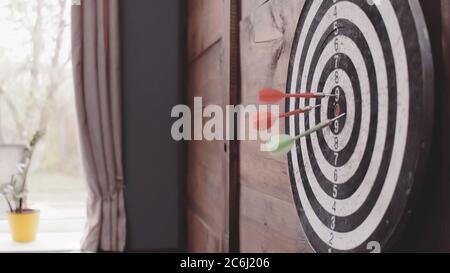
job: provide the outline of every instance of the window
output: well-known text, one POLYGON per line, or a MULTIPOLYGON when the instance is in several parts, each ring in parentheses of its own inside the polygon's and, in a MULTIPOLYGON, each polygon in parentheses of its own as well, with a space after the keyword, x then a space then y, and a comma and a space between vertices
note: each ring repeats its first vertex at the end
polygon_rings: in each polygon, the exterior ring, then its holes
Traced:
MULTIPOLYGON (((41 219, 40 232, 81 232, 84 226, 85 214, 86 193, 80 157, 78 137, 70 51, 70 16, 71 0, 0 0, 0 145, 13 145, 23 143, 29 139, 37 129, 45 128, 46 135, 35 154, 28 183, 29 195, 29 206, 41 210, 41 219)), ((5 217, 5 206, 3 200, 0 204, 0 223, 5 217)), ((5 231, 6 227, 0 224, 0 233, 5 231)))

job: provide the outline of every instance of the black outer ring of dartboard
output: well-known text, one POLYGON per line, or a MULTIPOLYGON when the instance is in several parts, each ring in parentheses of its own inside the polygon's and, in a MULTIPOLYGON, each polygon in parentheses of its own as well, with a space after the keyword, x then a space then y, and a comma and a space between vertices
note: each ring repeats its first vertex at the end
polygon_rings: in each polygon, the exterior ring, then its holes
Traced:
MULTIPOLYGON (((373 241, 377 241, 381 244, 383 252, 387 252, 395 243, 396 238, 400 236, 414 209, 417 198, 423 183, 432 135, 432 127, 434 115, 434 76, 432 54, 424 17, 418 0, 410 0, 406 5, 404 0, 391 0, 397 15, 401 15, 400 23, 405 42, 405 47, 408 54, 408 66, 410 79, 415 79, 415 83, 410 80, 410 120, 405 152, 405 159, 401 168, 400 178, 391 201, 382 222, 388 220, 394 225, 386 226, 380 224, 364 244, 348 252, 367 252, 366 243, 373 241), (416 103, 413 99, 417 99, 420 103, 416 103)), ((330 247, 319 247, 320 243, 324 244, 313 231, 303 211, 297 188, 290 153, 288 159, 292 190, 299 217, 304 230, 313 249, 324 252, 330 247)), ((306 0, 296 31, 288 71, 287 90, 290 90, 296 49, 304 21, 309 8, 314 0, 306 0)), ((289 119, 286 119, 286 129, 289 133, 289 119)), ((285 109, 289 109, 288 102, 285 109)))

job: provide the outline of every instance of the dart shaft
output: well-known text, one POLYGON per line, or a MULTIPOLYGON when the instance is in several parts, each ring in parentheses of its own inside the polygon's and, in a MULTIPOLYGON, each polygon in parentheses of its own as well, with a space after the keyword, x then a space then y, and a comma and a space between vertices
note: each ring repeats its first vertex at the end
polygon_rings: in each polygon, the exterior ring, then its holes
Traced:
POLYGON ((304 137, 308 136, 325 128, 330 126, 332 123, 341 118, 345 116, 346 115, 345 113, 335 118, 330 120, 330 119, 323 122, 319 124, 298 136, 294 138, 296 139, 294 140, 298 140, 304 137))
POLYGON ((323 93, 301 93, 299 94, 286 94, 286 97, 289 98, 302 98, 306 99, 319 98, 330 97, 334 95, 327 95, 323 93))
POLYGON ((322 123, 316 126, 301 134, 296 137, 295 136, 295 140, 298 140, 302 138, 310 135, 321 130, 326 127, 329 126, 330 123, 328 122, 326 123, 322 123))
POLYGON ((320 107, 322 105, 317 105, 315 106, 308 106, 308 107, 296 110, 280 115, 279 118, 286 118, 288 117, 297 115, 312 111, 313 110, 320 107))

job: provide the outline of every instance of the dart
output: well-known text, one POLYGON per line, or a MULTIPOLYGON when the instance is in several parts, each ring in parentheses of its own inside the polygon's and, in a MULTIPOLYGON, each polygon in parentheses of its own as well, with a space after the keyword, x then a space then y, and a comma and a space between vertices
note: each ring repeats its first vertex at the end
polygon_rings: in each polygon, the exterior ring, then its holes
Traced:
POLYGON ((265 89, 259 92, 259 98, 262 103, 267 103, 272 104, 277 103, 284 99, 289 98, 299 98, 308 99, 317 98, 332 97, 336 95, 327 95, 323 93, 304 93, 298 94, 300 93, 293 94, 285 93, 279 90, 275 89, 265 89))
POLYGON ((285 155, 291 150, 296 141, 304 137, 308 136, 325 128, 329 126, 334 122, 339 119, 340 119, 346 115, 345 113, 333 119, 329 119, 325 121, 303 133, 295 137, 292 137, 288 135, 278 135, 271 138, 271 139, 265 146, 266 151, 270 153, 273 156, 277 157, 285 155))
POLYGON ((277 119, 287 118, 288 117, 302 114, 313 110, 320 107, 322 105, 317 105, 313 106, 309 106, 305 108, 300 109, 279 115, 274 115, 270 112, 258 112, 256 116, 255 117, 254 123, 255 129, 256 127, 258 131, 262 131, 270 129, 275 123, 277 119))

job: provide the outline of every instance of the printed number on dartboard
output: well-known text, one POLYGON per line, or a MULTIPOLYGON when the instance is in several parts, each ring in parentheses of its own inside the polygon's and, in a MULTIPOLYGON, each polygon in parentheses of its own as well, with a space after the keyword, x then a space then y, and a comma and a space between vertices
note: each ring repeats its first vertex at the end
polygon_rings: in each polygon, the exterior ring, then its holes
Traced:
MULTIPOLYGON (((340 48, 339 32, 338 15, 338 8, 335 4, 333 14, 336 20, 333 24, 334 44, 334 49, 335 53, 334 60, 335 60, 334 85, 333 89, 335 90, 334 105, 334 117, 338 117, 341 113, 340 112, 340 95, 341 91, 339 86, 340 82, 339 67, 340 56, 339 58, 340 48)), ((334 153, 335 159, 334 163, 335 167, 333 179, 335 184, 333 187, 333 198, 337 198, 339 193, 337 184, 339 180, 338 160, 339 158, 339 138, 340 122, 338 118, 333 124, 334 140, 334 145, 335 151, 334 153)), ((333 247, 333 243, 335 236, 334 231, 336 228, 336 209, 337 203, 338 202, 334 201, 332 209, 333 209, 333 213, 331 217, 330 226, 331 231, 330 236, 329 245, 333 247)), ((332 253, 332 248, 330 248, 328 253, 332 253)), ((337 0, 333 0, 333 3, 339 2, 337 0)))

